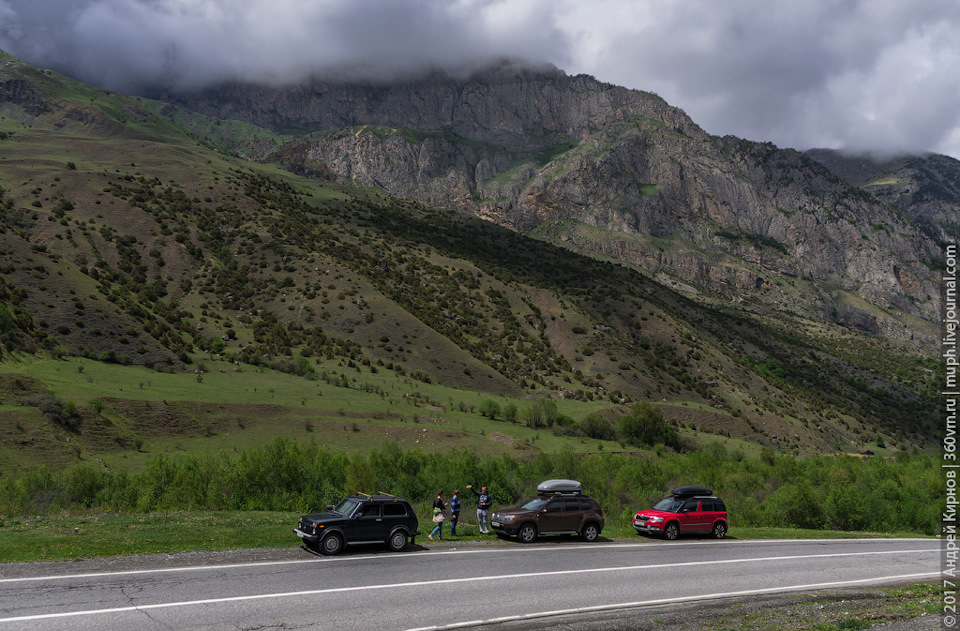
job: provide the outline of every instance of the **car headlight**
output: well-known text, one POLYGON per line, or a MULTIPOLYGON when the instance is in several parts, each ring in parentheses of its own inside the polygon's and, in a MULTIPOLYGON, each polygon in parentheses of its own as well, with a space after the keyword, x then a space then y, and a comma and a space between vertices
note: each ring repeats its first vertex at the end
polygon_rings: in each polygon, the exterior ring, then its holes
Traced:
POLYGON ((663 517, 655 517, 657 516, 649 518, 648 522, 651 523, 659 523, 665 520, 664 519, 663 517))
POLYGON ((516 515, 495 515, 494 518, 499 521, 505 523, 511 523, 516 519, 516 515))

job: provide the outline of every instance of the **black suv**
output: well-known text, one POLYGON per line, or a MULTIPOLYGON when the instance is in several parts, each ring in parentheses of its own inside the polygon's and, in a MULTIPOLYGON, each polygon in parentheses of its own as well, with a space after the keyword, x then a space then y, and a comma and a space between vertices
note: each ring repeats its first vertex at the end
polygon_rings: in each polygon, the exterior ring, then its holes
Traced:
POLYGON ((541 535, 559 534, 576 535, 589 542, 596 540, 604 526, 603 512, 596 500, 582 494, 581 483, 571 480, 549 480, 540 484, 537 489, 537 495, 518 507, 495 511, 491 516, 491 525, 498 536, 516 536, 521 543, 532 543, 541 535))
POLYGON ((328 504, 326 512, 303 515, 293 532, 302 539, 307 547, 327 555, 335 555, 342 551, 345 545, 384 543, 393 551, 403 551, 409 541, 412 545, 419 533, 417 516, 407 500, 386 494, 374 495, 359 494, 345 498, 335 506, 328 504))

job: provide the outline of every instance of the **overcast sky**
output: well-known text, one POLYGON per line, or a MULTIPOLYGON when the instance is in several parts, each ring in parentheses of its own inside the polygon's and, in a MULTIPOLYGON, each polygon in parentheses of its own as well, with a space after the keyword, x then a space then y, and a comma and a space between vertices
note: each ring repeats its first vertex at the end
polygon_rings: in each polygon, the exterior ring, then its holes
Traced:
POLYGON ((158 84, 186 88, 224 79, 284 82, 337 72, 373 79, 407 74, 427 67, 456 68, 501 56, 550 63, 571 74, 586 73, 607 82, 656 93, 682 109, 711 134, 730 134, 799 149, 819 147, 881 152, 938 152, 960 159, 960 2, 956 0, 0 0, 0 48, 22 59, 104 87, 130 93, 158 84))

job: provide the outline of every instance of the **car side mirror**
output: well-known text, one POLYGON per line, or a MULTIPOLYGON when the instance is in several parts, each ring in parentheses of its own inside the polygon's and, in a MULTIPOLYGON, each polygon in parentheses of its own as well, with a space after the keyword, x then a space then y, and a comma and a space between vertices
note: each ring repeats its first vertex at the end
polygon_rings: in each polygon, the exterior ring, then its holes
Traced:
POLYGON ((326 510, 329 511, 333 511, 335 507, 331 504, 329 504, 326 506, 326 510))

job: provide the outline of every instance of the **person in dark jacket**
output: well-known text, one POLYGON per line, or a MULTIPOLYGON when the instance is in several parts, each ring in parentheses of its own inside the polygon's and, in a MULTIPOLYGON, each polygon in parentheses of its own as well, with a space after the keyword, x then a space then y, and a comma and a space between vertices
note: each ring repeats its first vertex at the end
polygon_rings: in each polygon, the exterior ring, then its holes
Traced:
POLYGON ((453 493, 449 506, 451 511, 450 524, 450 537, 456 537, 456 528, 461 508, 461 502, 459 498, 460 489, 456 489, 453 493))
POLYGON ((442 541, 442 526, 445 519, 445 512, 446 504, 443 500, 444 491, 440 490, 433 503, 433 519, 436 525, 432 532, 428 535, 428 539, 432 541, 434 534, 438 534, 438 538, 442 541))
POLYGON ((466 488, 471 490, 478 498, 478 505, 477 512, 478 524, 481 534, 490 534, 490 522, 489 513, 493 500, 492 495, 490 495, 486 486, 482 487, 480 492, 476 491, 470 484, 466 488))

